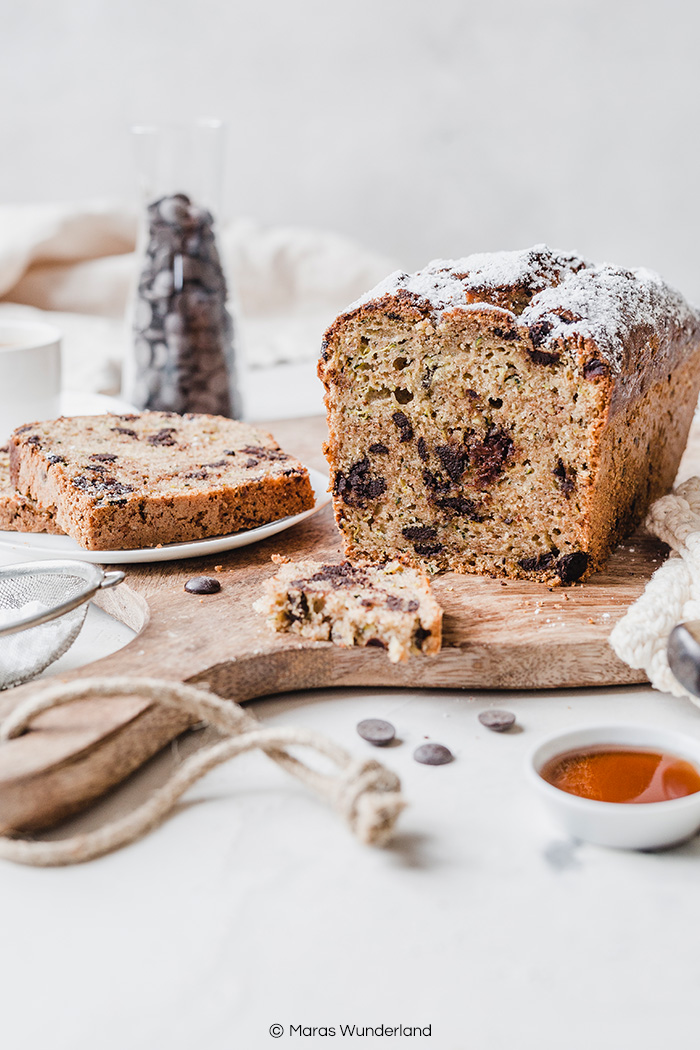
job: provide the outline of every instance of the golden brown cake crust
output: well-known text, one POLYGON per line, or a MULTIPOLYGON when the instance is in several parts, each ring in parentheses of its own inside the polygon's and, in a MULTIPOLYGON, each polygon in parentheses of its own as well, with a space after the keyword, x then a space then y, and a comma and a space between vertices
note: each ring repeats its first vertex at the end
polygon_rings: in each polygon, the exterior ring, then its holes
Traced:
POLYGON ((10 438, 10 472, 16 488, 55 516, 57 524, 85 548, 95 550, 130 549, 223 535, 264 524, 311 508, 315 504, 307 468, 280 449, 273 436, 257 427, 215 416, 148 412, 133 414, 65 418, 22 426, 10 438))
POLYGON ((345 538, 347 557, 409 556, 435 570, 452 569, 571 583, 599 567, 619 539, 640 520, 649 502, 670 487, 682 452, 700 384, 700 317, 679 295, 652 272, 591 265, 577 256, 538 248, 433 263, 415 275, 396 273, 344 312, 326 332, 318 372, 325 386, 329 426, 328 455, 336 518, 345 538))

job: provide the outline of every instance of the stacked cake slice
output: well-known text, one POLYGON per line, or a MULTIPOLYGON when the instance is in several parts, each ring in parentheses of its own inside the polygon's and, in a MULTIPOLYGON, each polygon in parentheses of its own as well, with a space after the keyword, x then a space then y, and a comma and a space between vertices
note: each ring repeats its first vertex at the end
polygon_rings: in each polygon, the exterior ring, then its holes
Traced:
POLYGON ((83 547, 92 550, 132 549, 201 539, 249 529, 314 507, 314 497, 306 467, 283 451, 269 433, 250 425, 217 416, 146 412, 138 414, 74 417, 24 425, 14 432, 9 444, 9 479, 2 475, 2 527, 25 531, 64 531, 83 547))

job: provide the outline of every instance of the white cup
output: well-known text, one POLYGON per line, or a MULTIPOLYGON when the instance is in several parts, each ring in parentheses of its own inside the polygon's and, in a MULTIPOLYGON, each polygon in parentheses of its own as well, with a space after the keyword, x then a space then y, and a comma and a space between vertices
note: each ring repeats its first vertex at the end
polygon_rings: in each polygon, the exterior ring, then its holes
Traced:
POLYGON ((4 443, 14 429, 23 424, 55 418, 60 412, 61 356, 61 332, 52 325, 41 321, 6 320, 0 322, 0 444, 4 443))

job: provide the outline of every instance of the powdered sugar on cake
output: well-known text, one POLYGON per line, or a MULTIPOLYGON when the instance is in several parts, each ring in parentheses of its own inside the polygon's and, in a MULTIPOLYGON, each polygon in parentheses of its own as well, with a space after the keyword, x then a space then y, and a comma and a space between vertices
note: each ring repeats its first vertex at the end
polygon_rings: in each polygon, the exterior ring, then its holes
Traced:
POLYGON ((698 324, 698 315, 675 289, 666 284, 655 272, 646 269, 624 270, 605 265, 584 269, 565 278, 559 286, 545 289, 536 296, 520 317, 520 322, 531 325, 545 321, 552 325, 546 342, 552 343, 569 338, 573 335, 594 341, 615 372, 623 368, 623 347, 634 331, 647 328, 658 337, 673 338, 678 332, 685 331, 689 339, 698 324))
POLYGON ((426 304, 437 322, 443 312, 457 308, 480 309, 485 305, 507 310, 521 330, 537 325, 538 347, 562 346, 582 340, 592 340, 615 374, 623 368, 623 349, 632 334, 645 330, 673 338, 683 331, 690 338, 700 322, 698 312, 688 305, 681 295, 648 269, 625 270, 607 265, 593 265, 574 253, 554 252, 543 244, 527 250, 473 255, 457 260, 435 260, 413 275, 396 271, 347 309, 347 315, 388 296, 410 297, 414 304, 426 304))

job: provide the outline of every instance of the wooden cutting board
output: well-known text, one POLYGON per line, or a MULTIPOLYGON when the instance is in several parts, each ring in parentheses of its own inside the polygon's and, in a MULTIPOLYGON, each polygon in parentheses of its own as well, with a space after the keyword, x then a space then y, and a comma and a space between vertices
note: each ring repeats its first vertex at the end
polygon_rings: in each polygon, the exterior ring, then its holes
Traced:
MULTIPOLYGON (((450 688, 537 689, 631 684, 645 681, 644 675, 621 664, 606 642, 610 631, 665 556, 664 546, 639 533, 617 550, 604 570, 585 584, 551 589, 542 584, 447 574, 434 580, 434 591, 445 611, 442 653, 394 666, 379 649, 342 650, 328 643, 310 643, 270 632, 251 608, 263 580, 274 571, 271 554, 340 560, 341 540, 329 505, 312 518, 268 540, 213 557, 129 567, 125 583, 100 595, 99 605, 138 633, 126 649, 57 679, 64 680, 99 675, 139 675, 206 684, 219 695, 241 701, 286 691, 328 687, 370 686, 450 688), (183 591, 186 579, 201 574, 218 576, 223 587, 218 594, 201 598, 183 591)), ((38 717, 28 734, 0 746, 0 830, 44 828, 79 810, 119 782, 190 725, 188 719, 137 697, 80 701, 38 717)), ((326 469, 321 450, 326 421, 313 419, 276 422, 270 426, 281 444, 309 465, 326 469)), ((692 435, 680 473, 686 477, 700 467, 700 426, 692 435)), ((0 694, 0 718, 39 686, 32 683, 0 694)))

